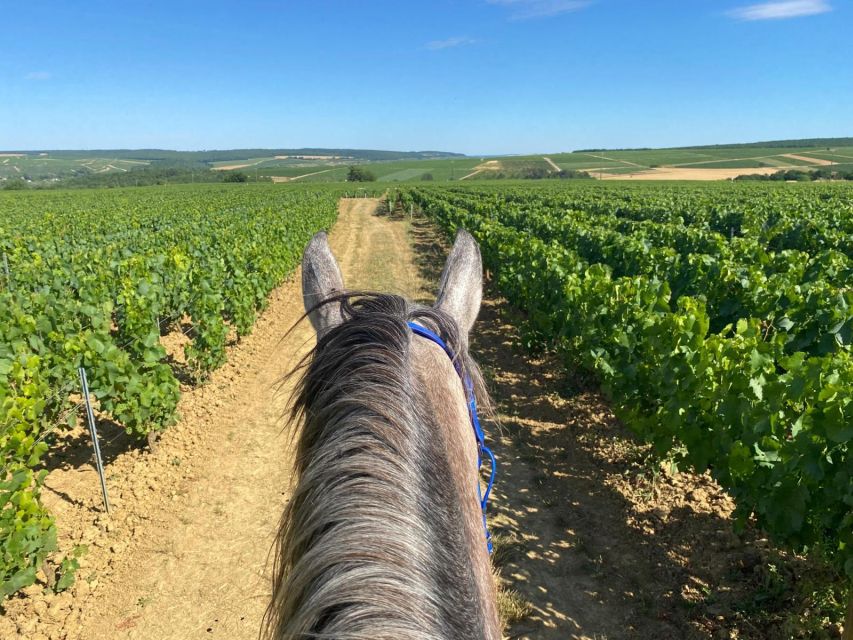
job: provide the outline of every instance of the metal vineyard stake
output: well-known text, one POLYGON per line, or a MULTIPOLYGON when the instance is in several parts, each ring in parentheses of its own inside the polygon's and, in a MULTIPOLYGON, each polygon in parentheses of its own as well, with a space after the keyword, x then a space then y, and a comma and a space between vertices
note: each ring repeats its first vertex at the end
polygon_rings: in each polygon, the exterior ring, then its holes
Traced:
POLYGON ((8 261, 7 255, 4 251, 3 256, 3 265, 6 278, 7 285, 8 291, 14 291, 14 286, 11 277, 8 261))
POLYGON ((80 367, 78 371, 81 383, 87 414, 87 419, 96 459, 96 464, 100 480, 106 512, 109 514, 111 511, 105 479, 103 464, 100 451, 95 421, 90 401, 86 373, 84 368, 80 367))

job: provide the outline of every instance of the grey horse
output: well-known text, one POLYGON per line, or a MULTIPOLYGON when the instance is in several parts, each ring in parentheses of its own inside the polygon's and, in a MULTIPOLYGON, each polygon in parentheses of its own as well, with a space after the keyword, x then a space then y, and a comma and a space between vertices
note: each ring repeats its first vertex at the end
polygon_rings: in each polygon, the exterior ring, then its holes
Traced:
POLYGON ((317 333, 317 345, 291 375, 299 375, 293 397, 291 423, 296 425, 295 483, 276 544, 273 598, 267 611, 267 633, 274 640, 312 638, 343 640, 456 639, 499 639, 501 631, 481 509, 477 444, 460 375, 470 377, 479 406, 489 406, 480 375, 468 352, 468 335, 478 314, 482 295, 482 264, 478 245, 468 233, 460 231, 442 274, 435 306, 420 306, 393 295, 346 291, 341 273, 323 232, 312 238, 303 255, 303 296, 307 315, 317 333), (412 332, 408 323, 415 322, 442 336, 454 360, 438 344, 412 332))

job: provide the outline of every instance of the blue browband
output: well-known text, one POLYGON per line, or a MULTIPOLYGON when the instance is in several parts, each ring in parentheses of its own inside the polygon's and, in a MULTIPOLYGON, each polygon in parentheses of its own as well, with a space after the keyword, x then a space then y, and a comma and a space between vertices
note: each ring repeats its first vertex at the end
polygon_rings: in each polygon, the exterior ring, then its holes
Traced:
POLYGON ((478 448, 478 468, 482 465, 483 455, 488 456, 490 463, 490 474, 484 495, 478 477, 477 484, 477 492, 483 516, 483 523, 489 554, 493 549, 491 538, 486 521, 486 512, 490 495, 496 474, 496 464, 495 457, 485 443, 485 437, 478 416, 473 383, 469 375, 463 372, 461 364, 454 354, 440 336, 425 327, 414 322, 408 322, 408 325, 415 334, 428 339, 440 346, 451 360, 463 383, 468 405, 469 414, 477 442, 478 448))

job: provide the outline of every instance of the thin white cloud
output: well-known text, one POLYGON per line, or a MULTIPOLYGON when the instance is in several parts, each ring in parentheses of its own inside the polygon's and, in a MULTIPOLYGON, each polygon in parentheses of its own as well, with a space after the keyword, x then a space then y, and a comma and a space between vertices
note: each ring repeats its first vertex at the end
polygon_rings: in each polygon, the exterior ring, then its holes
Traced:
POLYGON ((456 37, 452 37, 441 40, 435 40, 426 44, 426 48, 432 50, 439 50, 475 44, 478 41, 472 38, 458 36, 456 37))
POLYGON ((520 20, 551 17, 580 10, 592 4, 592 0, 485 0, 490 4, 508 7, 511 11, 510 18, 514 20, 520 20))
POLYGON ((43 81, 51 79, 52 75, 50 72, 42 71, 33 71, 28 73, 23 77, 27 80, 43 81))
POLYGON ((734 9, 728 12, 729 17, 744 21, 750 21, 784 19, 821 14, 832 11, 832 7, 827 0, 783 0, 751 5, 734 9))

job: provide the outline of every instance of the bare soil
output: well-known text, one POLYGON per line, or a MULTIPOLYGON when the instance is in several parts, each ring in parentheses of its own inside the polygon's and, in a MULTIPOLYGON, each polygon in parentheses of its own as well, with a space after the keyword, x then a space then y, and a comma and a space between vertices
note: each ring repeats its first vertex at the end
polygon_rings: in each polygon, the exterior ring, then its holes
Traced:
MULTIPOLYGON (((732 501, 706 476, 670 473, 646 462, 646 451, 620 425, 602 397, 582 379, 573 378, 556 358, 530 356, 519 345, 519 315, 488 286, 482 311, 472 338, 472 351, 481 364, 495 401, 497 422, 486 426, 500 466, 489 523, 496 538, 495 560, 504 587, 517 592, 517 602, 529 611, 507 629, 508 638, 553 639, 787 638, 792 635, 781 623, 755 625, 745 606, 773 579, 767 569, 769 559, 786 568, 798 560, 781 557, 751 528, 738 537, 731 530, 732 501)), ((273 293, 252 334, 230 348, 228 362, 203 386, 183 391, 179 423, 165 432, 152 453, 105 424, 103 445, 114 512, 103 515, 97 478, 83 434, 58 445, 44 495, 57 517, 62 549, 86 545, 76 585, 62 594, 45 594, 40 584, 9 600, 0 622, 0 638, 38 640, 117 639, 154 640, 209 638, 256 640, 270 592, 269 553, 288 491, 292 455, 282 420, 288 389, 278 383, 314 339, 306 322, 288 333, 303 312, 298 272, 273 293)), ((425 219, 382 211, 377 199, 342 200, 340 218, 330 236, 348 287, 391 291, 430 303, 448 248, 425 219)), ((172 336, 163 341, 177 353, 182 341, 172 336)), ((790 607, 789 601, 761 605, 790 607)))
POLYGON ((222 171, 238 169, 244 168, 248 167, 253 166, 253 163, 244 163, 240 164, 223 165, 212 167, 213 170, 218 171, 222 171))
MULTIPOLYGON (((487 283, 482 309, 471 338, 471 350, 481 366, 496 407, 496 420, 488 428, 499 470, 489 523, 496 540, 495 560, 504 588, 514 590, 530 607, 529 614, 508 627, 507 638, 572 640, 749 638, 781 640, 795 637, 840 638, 840 627, 827 622, 810 631, 799 626, 798 615, 818 605, 795 594, 796 583, 828 583, 834 578, 800 559, 777 551, 750 525, 739 535, 733 530, 733 500, 706 474, 677 473, 652 461, 648 447, 640 445, 618 420, 595 385, 573 372, 553 355, 532 356, 522 348, 519 327, 524 319, 487 283)), ((429 223, 415 217, 412 230, 416 258, 427 282, 436 282, 448 248, 429 223)))
POLYGON ((809 162, 810 164, 820 166, 828 166, 836 163, 829 160, 822 159, 799 155, 793 154, 783 154, 783 157, 785 157, 797 160, 809 162))
POLYGON ((561 169, 557 164, 553 162, 551 158, 547 157, 543 157, 543 160, 549 164, 553 170, 559 173, 561 169))
MULTIPOLYGON (((179 423, 164 432, 154 452, 141 449, 113 426, 102 424, 102 445, 113 512, 111 517, 103 514, 98 482, 83 429, 71 432, 70 441, 59 443, 43 496, 56 517, 63 550, 81 544, 87 547, 75 586, 61 595, 43 594, 41 584, 10 600, 0 621, 0 638, 36 640, 53 639, 135 638, 156 640, 192 638, 256 639, 270 592, 268 556, 288 492, 292 449, 282 429, 288 389, 277 384, 313 342, 313 332, 305 321, 287 334, 303 313, 298 272, 273 293, 252 334, 230 349, 228 362, 202 387, 183 390, 179 423)), ((420 279, 412 257, 405 226, 374 215, 376 199, 342 200, 341 216, 329 238, 350 286, 392 290, 411 297, 420 297, 420 279)), ((163 341, 179 356, 182 339, 169 335, 163 341)))
POLYGON ((327 169, 319 171, 303 174, 296 176, 272 176, 272 182, 277 183, 290 182, 302 179, 306 177, 321 174, 332 170, 330 169, 327 169))
POLYGON ((595 178, 599 177, 604 180, 693 180, 706 181, 731 179, 744 174, 754 174, 769 175, 784 169, 784 167, 738 168, 702 168, 680 167, 659 167, 650 169, 638 168, 638 173, 624 174, 593 174, 595 178))

